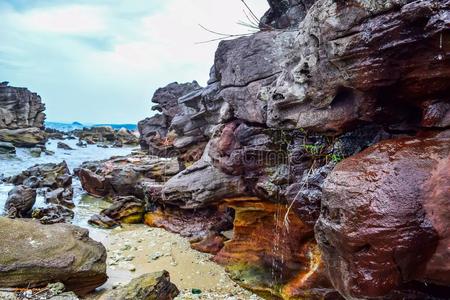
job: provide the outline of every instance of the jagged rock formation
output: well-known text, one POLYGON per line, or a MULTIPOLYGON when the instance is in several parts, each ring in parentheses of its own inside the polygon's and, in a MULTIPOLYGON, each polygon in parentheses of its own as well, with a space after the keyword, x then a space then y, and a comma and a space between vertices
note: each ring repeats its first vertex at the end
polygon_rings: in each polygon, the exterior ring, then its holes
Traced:
POLYGON ((19 147, 32 147, 36 145, 45 143, 46 137, 43 131, 45 116, 45 106, 42 102, 40 96, 31 92, 27 89, 8 86, 8 82, 4 82, 0 84, 0 141, 10 142, 19 147))
MULTIPOLYGON (((194 237, 193 247, 216 254, 215 260, 225 265, 239 283, 267 296, 288 299, 337 299, 342 296, 349 299, 445 299, 450 291, 448 260, 448 212, 444 199, 448 199, 450 82, 450 0, 344 1, 332 0, 292 1, 269 1, 271 8, 261 21, 261 32, 219 44, 207 86, 165 101, 174 110, 154 118, 150 143, 158 149, 178 149, 181 163, 196 161, 177 170, 167 182, 138 196, 147 200, 146 223, 194 237), (184 146, 207 141, 202 155, 185 157, 184 146), (228 234, 232 223, 233 233, 228 234)), ((109 170, 105 165, 98 178, 98 187, 103 187, 109 170)))
MULTIPOLYGON (((171 125, 172 121, 176 116, 181 114, 190 108, 179 105, 178 100, 181 97, 194 91, 201 89, 197 82, 193 81, 192 83, 179 84, 175 82, 157 90, 151 101, 157 105, 152 106, 152 110, 160 112, 152 117, 143 120, 138 123, 138 128, 140 135, 140 142, 141 148, 151 154, 163 157, 170 157, 181 156, 182 152, 194 152, 196 150, 186 149, 197 141, 185 138, 183 140, 173 141, 177 138, 172 131, 171 125)), ((195 156, 195 152, 191 154, 195 156)))
POLYGON ((0 222, 0 238, 2 242, 0 246, 0 286, 21 288, 42 287, 49 283, 62 282, 68 290, 73 291, 80 295, 84 295, 101 285, 107 280, 106 269, 106 250, 101 244, 90 239, 87 230, 67 224, 43 225, 33 220, 13 220, 1 217, 0 222))

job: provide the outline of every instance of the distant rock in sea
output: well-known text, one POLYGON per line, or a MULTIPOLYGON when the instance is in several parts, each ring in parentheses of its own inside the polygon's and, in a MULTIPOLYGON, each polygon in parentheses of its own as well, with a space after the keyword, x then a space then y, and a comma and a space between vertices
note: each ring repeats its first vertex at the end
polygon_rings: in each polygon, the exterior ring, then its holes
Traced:
POLYGON ((58 122, 54 122, 46 121, 45 123, 45 127, 47 128, 54 129, 65 132, 76 130, 80 130, 84 128, 103 127, 110 127, 114 129, 115 130, 120 130, 121 128, 125 128, 131 131, 136 131, 137 129, 137 125, 135 124, 91 124, 93 123, 87 124, 83 124, 77 121, 70 123, 58 122))

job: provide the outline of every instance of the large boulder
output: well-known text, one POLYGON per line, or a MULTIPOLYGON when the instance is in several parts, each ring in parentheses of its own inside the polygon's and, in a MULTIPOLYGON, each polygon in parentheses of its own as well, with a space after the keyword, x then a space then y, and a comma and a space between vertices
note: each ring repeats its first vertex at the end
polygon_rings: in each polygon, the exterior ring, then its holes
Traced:
POLYGON ((384 297, 405 283, 413 281, 422 281, 446 286, 450 285, 449 245, 449 208, 444 203, 450 189, 450 137, 435 138, 407 138, 382 142, 338 164, 325 182, 323 194, 321 215, 316 225, 316 237, 323 253, 330 277, 336 289, 343 295, 350 298, 384 297))
POLYGON ((42 145, 46 143, 47 137, 44 131, 36 127, 29 127, 31 128, 8 129, 0 129, 0 141, 12 143, 15 147, 27 147, 32 148, 39 144, 42 145))
POLYGON ((140 154, 130 155, 131 156, 113 158, 102 162, 85 162, 77 172, 83 187, 89 194, 98 197, 131 196, 130 195, 143 199, 150 193, 153 188, 177 173, 181 170, 177 159, 163 159, 140 154))
POLYGON ((0 287, 7 287, 28 288, 45 286, 49 283, 58 282, 64 283, 67 289, 83 295, 93 290, 107 281, 106 268, 106 250, 103 245, 90 239, 87 230, 69 224, 41 225, 38 221, 0 218, 0 238, 2 242, 0 246, 0 287))

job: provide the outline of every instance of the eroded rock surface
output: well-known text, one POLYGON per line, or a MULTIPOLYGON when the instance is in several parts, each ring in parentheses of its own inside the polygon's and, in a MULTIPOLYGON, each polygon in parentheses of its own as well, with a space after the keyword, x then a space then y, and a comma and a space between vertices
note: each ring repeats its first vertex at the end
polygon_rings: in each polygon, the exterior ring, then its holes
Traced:
POLYGON ((409 138, 382 142, 340 163, 326 179, 322 201, 322 212, 316 227, 316 237, 323 252, 333 284, 344 296, 360 298, 383 297, 406 282, 416 280, 449 286, 450 269, 446 258, 450 256, 448 237, 448 208, 443 206, 443 199, 447 196, 450 189, 450 138, 409 138))
POLYGON ((94 196, 101 197, 128 196, 132 195, 142 199, 149 197, 156 191, 160 190, 162 186, 161 182, 165 181, 170 177, 181 171, 180 166, 177 159, 163 159, 139 154, 123 157, 119 157, 100 162, 90 162, 83 164, 77 173, 83 187, 88 193, 94 196))
POLYGON ((28 220, 14 220, 0 217, 0 238, 2 242, 0 246, 0 287, 16 287, 25 288, 46 286, 48 283, 63 282, 67 289, 83 295, 93 290, 104 283, 107 279, 106 270, 106 250, 101 244, 90 239, 87 230, 67 224, 43 225, 36 221, 28 220))
POLYGON ((42 102, 40 97, 35 93, 30 92, 28 89, 9 86, 7 81, 0 84, 0 141, 13 143, 15 146, 24 147, 32 147, 38 144, 44 144, 46 140, 46 135, 42 130, 44 126, 45 114, 45 106, 42 102))

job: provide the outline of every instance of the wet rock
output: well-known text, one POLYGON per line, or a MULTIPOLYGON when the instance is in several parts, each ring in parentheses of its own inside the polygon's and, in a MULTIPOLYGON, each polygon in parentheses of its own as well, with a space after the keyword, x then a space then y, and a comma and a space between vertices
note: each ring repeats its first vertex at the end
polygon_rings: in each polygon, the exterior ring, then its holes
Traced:
POLYGON ((160 207, 146 213, 145 218, 145 223, 150 226, 163 228, 171 232, 177 233, 182 236, 190 238, 192 246, 205 252, 212 253, 217 253, 223 244, 224 240, 220 232, 230 230, 233 226, 233 212, 225 207, 210 207, 202 209, 185 210, 181 210, 176 207, 160 207))
POLYGON ((32 218, 38 220, 42 224, 68 223, 70 223, 74 217, 74 212, 70 209, 65 206, 57 204, 52 204, 42 208, 37 208, 33 210, 32 214, 32 218))
POLYGON ((52 163, 42 164, 38 164, 31 167, 19 174, 5 179, 7 182, 16 185, 24 185, 35 188, 48 188, 55 189, 61 187, 69 187, 72 183, 72 178, 70 174, 70 171, 65 161, 58 164, 52 163))
POLYGON ((72 148, 68 145, 67 144, 62 142, 58 142, 57 144, 57 148, 58 148, 66 150, 75 150, 72 148))
POLYGON ((160 272, 150 273, 142 275, 134 279, 127 285, 113 290, 100 298, 100 300, 114 300, 118 299, 129 300, 170 300, 175 298, 180 293, 174 284, 170 282, 170 277, 168 271, 162 271, 160 272))
POLYGON ((15 154, 16 152, 16 150, 13 144, 12 143, 4 142, 0 142, 0 154, 15 154))
POLYGON ((65 206, 71 208, 75 206, 72 199, 73 199, 73 188, 71 187, 67 187, 65 188, 58 188, 54 190, 46 191, 45 194, 45 199, 46 203, 56 204, 65 206))
POLYGON ((112 229, 122 225, 119 222, 113 219, 106 215, 102 214, 95 214, 88 220, 88 224, 89 224, 96 227, 108 229, 112 229))
POLYGON ((9 129, 0 129, 0 141, 11 143, 17 147, 29 147, 27 148, 33 147, 39 144, 44 145, 47 139, 46 135, 41 129, 34 127, 29 128, 9 129))
POLYGON ((24 220, 13 220, 6 218, 0 218, 0 238, 2 242, 0 249, 0 287, 42 287, 53 282, 62 282, 68 290, 73 291, 80 295, 84 295, 104 283, 107 279, 106 270, 106 249, 99 243, 94 241, 88 237, 88 231, 68 224, 42 225, 38 221, 24 220))
POLYGON ((40 157, 43 151, 41 148, 35 147, 36 148, 31 148, 30 151, 31 156, 36 157, 40 157))
POLYGON ((126 196, 122 197, 116 197, 112 199, 113 204, 109 208, 105 209, 100 212, 100 216, 96 215, 91 218, 88 222, 93 225, 99 226, 105 228, 115 227, 119 224, 123 223, 128 224, 132 224, 143 223, 144 219, 145 209, 145 205, 144 201, 137 198, 133 196, 126 196))
POLYGON ((5 212, 11 217, 21 217, 19 218, 30 216, 31 210, 34 205, 36 201, 36 190, 22 185, 15 187, 8 193, 8 198, 5 204, 5 212))
POLYGON ((77 146, 83 148, 87 148, 87 143, 81 140, 80 139, 76 145, 77 146))
POLYGON ((379 143, 337 165, 326 181, 323 194, 321 215, 316 227, 316 237, 323 253, 330 277, 336 289, 346 297, 366 298, 387 296, 406 282, 421 281, 449 286, 448 277, 450 271, 448 263, 448 236, 446 228, 448 228, 448 210, 442 202, 450 190, 449 181, 449 168, 450 151, 448 138, 403 138, 379 143))
POLYGON ((262 293, 268 297, 279 297, 285 299, 291 299, 307 297, 316 298, 322 297, 332 289, 331 284, 327 278, 319 249, 314 239, 313 227, 305 225, 297 215, 285 205, 262 201, 257 198, 243 197, 226 199, 229 206, 235 210, 235 214, 233 238, 227 242, 220 252, 214 257, 215 261, 226 266, 231 277, 245 287, 262 293), (279 288, 273 289, 274 284, 279 288))
POLYGON ((96 126, 89 128, 84 128, 81 130, 75 130, 72 132, 75 137, 79 139, 80 143, 93 144, 99 144, 103 147, 107 146, 114 143, 126 145, 138 145, 138 138, 135 133, 125 128, 122 128, 118 130, 114 130, 111 126, 96 126))

